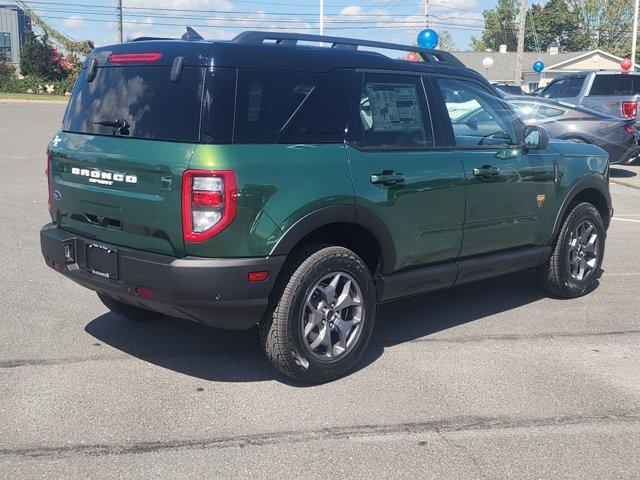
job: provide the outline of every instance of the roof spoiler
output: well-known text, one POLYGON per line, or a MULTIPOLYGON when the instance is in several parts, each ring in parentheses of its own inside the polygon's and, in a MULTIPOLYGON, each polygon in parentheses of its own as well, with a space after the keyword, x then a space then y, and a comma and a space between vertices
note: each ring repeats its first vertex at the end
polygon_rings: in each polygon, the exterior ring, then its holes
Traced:
MULTIPOLYGON (((200 41, 205 39, 201 35, 197 33, 197 31, 191 27, 187 26, 186 28, 186 32, 182 35, 181 40, 190 41, 200 41)), ((156 40, 178 40, 174 38, 164 37, 138 37, 129 41, 134 42, 156 40)))
POLYGON ((464 64, 451 53, 439 50, 424 49, 420 47, 374 41, 320 35, 278 32, 246 31, 236 36, 231 42, 241 44, 262 44, 266 41, 271 41, 279 45, 296 46, 299 41, 309 41, 327 43, 331 44, 331 48, 341 49, 356 50, 361 46, 418 53, 425 62, 445 64, 451 66, 464 66, 464 64))

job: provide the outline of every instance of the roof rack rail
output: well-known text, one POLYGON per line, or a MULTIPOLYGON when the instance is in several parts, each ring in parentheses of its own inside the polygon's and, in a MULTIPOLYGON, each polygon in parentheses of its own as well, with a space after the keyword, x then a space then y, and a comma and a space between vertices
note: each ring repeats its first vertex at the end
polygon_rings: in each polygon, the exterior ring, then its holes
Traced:
POLYGON ((331 43, 331 48, 355 50, 362 46, 419 53, 425 62, 447 64, 453 66, 463 66, 465 65, 452 54, 448 52, 437 50, 425 49, 420 47, 374 41, 362 40, 348 38, 309 34, 256 31, 245 31, 236 36, 231 42, 242 44, 261 44, 268 40, 274 41, 277 44, 281 45, 296 46, 299 41, 309 41, 327 43, 331 43))

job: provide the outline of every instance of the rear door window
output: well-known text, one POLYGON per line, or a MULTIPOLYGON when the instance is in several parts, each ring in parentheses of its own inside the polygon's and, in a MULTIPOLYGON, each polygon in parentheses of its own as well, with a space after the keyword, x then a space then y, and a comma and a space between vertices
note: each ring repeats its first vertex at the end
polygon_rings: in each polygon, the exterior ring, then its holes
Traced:
POLYGON ((564 82, 564 90, 561 95, 561 97, 570 98, 579 96, 582 89, 583 84, 586 77, 584 76, 578 76, 576 77, 571 77, 567 78, 564 82))
POLYGON ((388 74, 367 74, 364 78, 356 109, 351 141, 357 146, 368 148, 400 148, 417 149, 433 146, 433 134, 423 87, 420 77, 388 74))
POLYGON ((640 75, 624 74, 599 74, 595 76, 590 92, 590 95, 633 95, 640 94, 640 75))
POLYGON ((115 128, 104 123, 122 120, 127 122, 127 128, 115 132, 117 135, 137 138, 191 142, 199 142, 200 115, 204 69, 199 67, 185 67, 178 82, 173 82, 169 79, 170 67, 145 66, 141 67, 128 66, 126 67, 98 67, 95 78, 89 83, 86 79, 86 69, 83 69, 76 83, 63 123, 63 130, 70 132, 101 135, 114 135, 115 128))
POLYGON ((238 80, 235 122, 233 141, 237 143, 339 143, 343 141, 348 117, 350 96, 352 91, 353 75, 347 70, 337 70, 327 73, 318 73, 244 69, 238 71, 238 80))

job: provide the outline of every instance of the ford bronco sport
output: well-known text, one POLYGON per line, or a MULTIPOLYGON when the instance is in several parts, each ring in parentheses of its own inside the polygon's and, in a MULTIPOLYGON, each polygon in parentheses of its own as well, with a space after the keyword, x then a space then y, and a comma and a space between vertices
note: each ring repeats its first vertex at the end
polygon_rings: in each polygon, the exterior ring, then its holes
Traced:
POLYGON ((46 154, 52 222, 41 229, 41 247, 47 265, 96 293, 107 307, 122 317, 143 320, 166 314, 230 330, 257 327, 265 353, 280 371, 304 382, 324 382, 346 374, 360 358, 371 336, 378 303, 476 281, 522 269, 536 268, 543 287, 555 297, 572 298, 585 294, 596 285, 604 253, 606 232, 612 213, 608 184, 609 166, 606 152, 592 145, 551 141, 542 127, 524 126, 481 75, 464 67, 451 53, 406 46, 323 36, 248 31, 227 42, 204 41, 191 30, 182 40, 148 39, 99 48, 88 56, 73 91, 60 132, 52 139, 46 154), (412 62, 385 57, 377 48, 417 52, 424 61, 412 62), (489 119, 480 124, 455 120, 480 107, 489 119))

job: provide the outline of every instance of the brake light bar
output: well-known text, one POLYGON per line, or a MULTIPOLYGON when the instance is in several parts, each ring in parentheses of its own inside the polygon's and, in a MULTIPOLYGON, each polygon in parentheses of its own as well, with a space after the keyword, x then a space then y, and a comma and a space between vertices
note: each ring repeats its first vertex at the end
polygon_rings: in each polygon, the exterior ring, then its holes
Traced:
POLYGON ((636 100, 631 102, 622 102, 621 107, 622 115, 627 118, 635 118, 637 115, 637 104, 636 100))
POLYGON ((227 170, 210 171, 206 170, 186 170, 183 175, 182 194, 182 216, 184 240, 188 242, 200 242, 205 241, 216 235, 226 228, 235 219, 237 208, 237 189, 235 172, 227 170))
POLYGON ((152 63, 157 61, 161 58, 162 54, 158 52, 153 52, 151 53, 136 53, 114 54, 109 55, 108 60, 111 63, 152 63))

